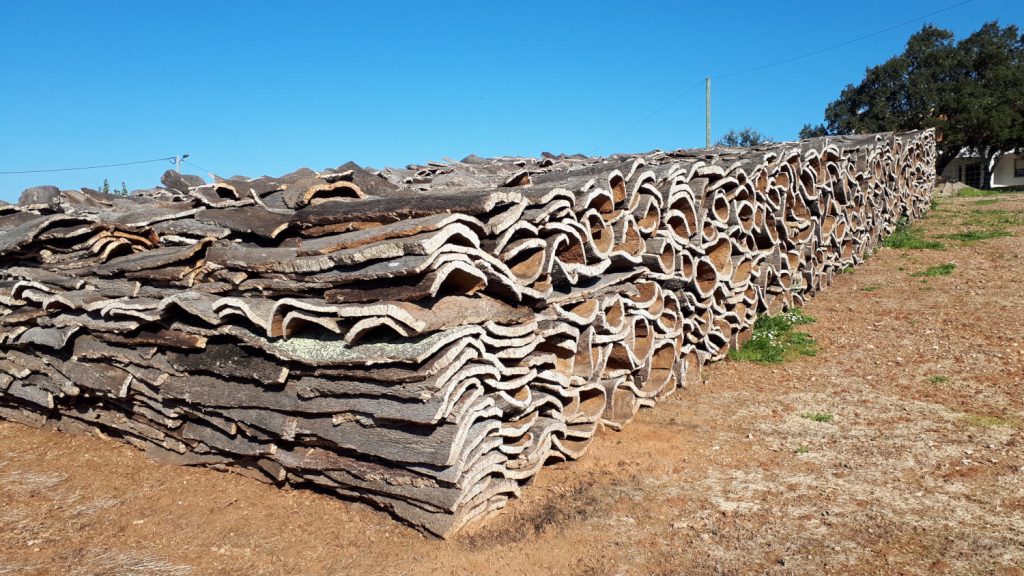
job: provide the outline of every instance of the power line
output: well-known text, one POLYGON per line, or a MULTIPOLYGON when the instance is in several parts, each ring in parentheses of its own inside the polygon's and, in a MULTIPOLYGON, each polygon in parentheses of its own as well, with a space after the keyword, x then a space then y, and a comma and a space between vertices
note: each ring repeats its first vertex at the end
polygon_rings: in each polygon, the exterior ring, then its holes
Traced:
POLYGON ((168 157, 155 159, 121 163, 80 167, 29 170, 13 171, 0 171, 0 175, 9 175, 22 174, 41 173, 56 172, 75 171, 125 166, 168 161, 174 161, 176 157, 172 156, 168 157))
MULTIPOLYGON (((837 44, 779 61, 723 75, 711 76, 718 79, 725 79, 793 62, 852 44, 860 41, 865 40, 935 15, 949 11, 972 2, 974 0, 964 0, 955 4, 853 39, 837 44)), ((701 79, 691 86, 628 128, 592 150, 588 155, 591 155, 643 124, 662 111, 667 108, 698 87, 705 79, 701 79)))
POLYGON ((203 171, 211 174, 215 173, 214 171, 204 168, 188 160, 183 160, 184 163, 190 165, 203 171))
POLYGON ((592 156, 594 152, 598 151, 619 138, 630 132, 676 102, 684 96, 688 94, 701 85, 705 81, 702 79, 683 91, 661 106, 628 128, 592 150, 588 155, 592 156))
POLYGON ((877 36, 896 29, 919 21, 941 13, 949 11, 972 2, 974 0, 965 0, 952 5, 885 28, 850 40, 803 54, 775 62, 723 75, 716 76, 717 79, 722 79, 729 78, 789 63, 820 54, 877 36))

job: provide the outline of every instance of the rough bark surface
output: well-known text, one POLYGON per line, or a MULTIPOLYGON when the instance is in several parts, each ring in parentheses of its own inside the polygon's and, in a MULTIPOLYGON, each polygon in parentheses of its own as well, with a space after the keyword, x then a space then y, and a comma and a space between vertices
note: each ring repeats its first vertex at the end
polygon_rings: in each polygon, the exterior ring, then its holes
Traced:
POLYGON ((837 271, 859 263, 904 218, 914 220, 927 211, 935 177, 934 134, 925 132, 816 139, 750 148, 663 152, 609 157, 480 158, 370 173, 351 163, 320 173, 305 169, 278 178, 232 179, 205 184, 193 177, 167 177, 164 188, 141 192, 127 199, 40 187, 26 191, 18 205, 0 207, 0 416, 23 424, 118 437, 161 461, 236 471, 279 485, 313 486, 378 506, 425 531, 444 536, 503 507, 547 463, 580 458, 598 429, 624 427, 638 412, 695 379, 702 364, 719 359, 748 339, 757 316, 790 309, 830 284, 837 271))

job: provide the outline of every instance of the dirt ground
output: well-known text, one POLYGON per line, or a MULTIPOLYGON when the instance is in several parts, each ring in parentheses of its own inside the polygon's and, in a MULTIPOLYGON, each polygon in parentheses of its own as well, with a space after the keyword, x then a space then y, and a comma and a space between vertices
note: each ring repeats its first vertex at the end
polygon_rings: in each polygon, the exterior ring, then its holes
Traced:
POLYGON ((622 433, 602 433, 582 461, 550 467, 496 518, 449 541, 432 540, 367 507, 307 491, 283 491, 240 476, 154 464, 130 447, 99 438, 71 437, 0 422, 0 574, 38 574, 167 576, 218 574, 274 575, 527 574, 1024 574, 1024 301, 1020 285, 1024 254, 1024 193, 990 198, 946 198, 922 225, 933 236, 963 230, 983 210, 1010 211, 994 218, 1015 235, 969 243, 945 240, 946 250, 881 250, 852 274, 845 274, 803 309, 818 321, 802 328, 819 340, 819 354, 772 366, 727 361, 705 369, 703 382, 678 392, 655 409, 645 411, 622 433), (911 274, 951 261, 957 266, 950 276, 916 277, 911 274), (813 413, 833 415, 827 423, 806 417, 813 413))

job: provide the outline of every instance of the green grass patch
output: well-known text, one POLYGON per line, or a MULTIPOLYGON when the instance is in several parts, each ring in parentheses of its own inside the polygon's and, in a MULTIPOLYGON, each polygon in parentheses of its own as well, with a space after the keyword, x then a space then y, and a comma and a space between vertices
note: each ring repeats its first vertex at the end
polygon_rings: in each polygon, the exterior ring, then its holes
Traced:
POLYGON ((957 192, 957 197, 982 197, 998 195, 1012 193, 1016 193, 1024 191, 1024 186, 1018 185, 1013 186, 1007 186, 985 190, 978 189, 971 187, 964 188, 957 192))
POLYGON ((796 454, 804 454, 810 452, 810 449, 806 446, 800 446, 794 450, 795 455, 796 454))
POLYGON ((965 244, 997 238, 1014 236, 1006 227, 1024 225, 1024 214, 1014 211, 995 209, 975 209, 968 212, 963 218, 962 225, 968 229, 961 232, 952 233, 939 236, 939 238, 953 240, 965 244))
POLYGON ((838 274, 852 274, 854 271, 854 267, 846 267, 838 270, 838 274))
POLYGON ((949 378, 946 376, 940 375, 936 375, 929 378, 928 381, 933 384, 940 384, 948 382, 949 378))
POLYGON ((730 351, 729 358, 734 360, 768 364, 780 363, 796 356, 814 356, 817 352, 817 342, 809 334, 795 330, 794 327, 814 322, 813 317, 805 314, 799 309, 794 309, 788 312, 773 316, 761 316, 755 323, 752 336, 740 349, 730 351))
POLYGON ((991 196, 999 194, 1001 193, 996 190, 984 190, 971 187, 965 187, 957 192, 957 197, 965 197, 967 198, 991 196))
POLYGON ((934 277, 948 275, 952 274, 956 267, 956 263, 948 263, 930 267, 925 270, 911 274, 912 277, 934 277))
POLYGON ((834 419, 834 415, 830 413, 826 412, 807 412, 800 415, 805 418, 806 418, 815 422, 824 423, 831 423, 834 419))
POLYGON ((939 241, 924 238, 924 232, 921 228, 912 226, 909 223, 905 218, 900 220, 896 227, 895 231, 882 242, 882 246, 895 249, 931 249, 940 250, 946 247, 939 241))
POLYGON ((876 285, 872 284, 874 285, 867 285, 862 287, 860 291, 871 292, 876 291, 882 287, 880 285, 876 285))
POLYGON ((1020 212, 1000 209, 976 209, 970 211, 966 219, 965 224, 969 226, 986 227, 991 227, 1012 226, 1024 224, 1024 216, 1020 212))
POLYGON ((991 205, 1002 202, 1004 200, 1001 198, 990 198, 988 199, 984 199, 978 200, 973 202, 974 205, 980 206, 987 205, 991 205))
POLYGON ((964 232, 949 234, 941 236, 941 238, 953 240, 967 244, 984 240, 1013 236, 1009 231, 1001 228, 994 229, 978 230, 971 230, 964 232))
POLYGON ((964 422, 972 426, 987 427, 1018 427, 1017 421, 1011 418, 1007 418, 995 416, 986 415, 968 414, 962 418, 964 422))

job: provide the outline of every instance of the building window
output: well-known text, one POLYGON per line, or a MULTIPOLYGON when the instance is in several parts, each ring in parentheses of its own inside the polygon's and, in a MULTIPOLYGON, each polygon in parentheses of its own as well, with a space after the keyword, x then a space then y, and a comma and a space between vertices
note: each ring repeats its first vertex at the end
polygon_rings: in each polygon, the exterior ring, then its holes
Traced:
POLYGON ((1024 177, 1024 157, 1016 157, 1014 160, 1014 177, 1019 178, 1024 177))

